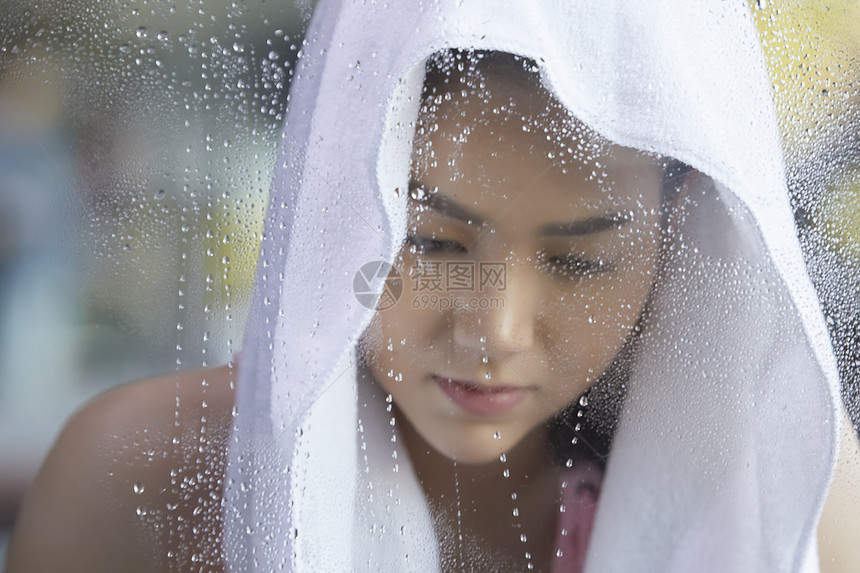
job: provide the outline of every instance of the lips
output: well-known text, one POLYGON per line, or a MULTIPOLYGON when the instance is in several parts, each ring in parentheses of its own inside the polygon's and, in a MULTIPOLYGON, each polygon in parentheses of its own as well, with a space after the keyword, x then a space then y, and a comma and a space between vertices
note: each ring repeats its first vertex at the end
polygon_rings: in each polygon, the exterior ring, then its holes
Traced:
POLYGON ((481 416, 501 416, 513 410, 525 397, 530 390, 524 387, 500 385, 488 386, 471 381, 440 377, 434 375, 433 378, 444 394, 461 409, 471 414, 481 416))

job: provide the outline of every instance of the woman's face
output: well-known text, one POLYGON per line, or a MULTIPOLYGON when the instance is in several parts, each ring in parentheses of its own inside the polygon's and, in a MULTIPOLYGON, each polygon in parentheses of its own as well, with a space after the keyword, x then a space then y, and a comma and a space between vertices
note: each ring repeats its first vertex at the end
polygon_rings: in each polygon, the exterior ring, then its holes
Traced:
POLYGON ((608 144, 569 117, 548 95, 489 74, 479 88, 426 100, 417 128, 412 159, 407 238, 396 266, 404 280, 403 295, 392 307, 377 311, 363 341, 372 373, 416 432, 439 453, 463 463, 483 463, 496 459, 578 397, 603 373, 621 349, 641 315, 658 268, 661 246, 660 209, 662 174, 658 161, 631 149, 608 144))

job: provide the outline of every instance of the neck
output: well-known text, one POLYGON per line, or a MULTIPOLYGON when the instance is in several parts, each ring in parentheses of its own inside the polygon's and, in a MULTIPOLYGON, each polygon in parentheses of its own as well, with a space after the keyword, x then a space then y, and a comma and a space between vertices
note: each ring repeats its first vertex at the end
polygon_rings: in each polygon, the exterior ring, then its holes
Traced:
POLYGON ((463 464, 447 458, 435 450, 420 436, 399 411, 395 411, 399 428, 434 518, 443 558, 449 565, 446 570, 469 569, 469 562, 491 556, 519 570, 525 569, 529 563, 538 571, 548 569, 554 538, 558 508, 559 474, 551 459, 546 427, 542 426, 534 430, 502 458, 486 464, 463 464))
POLYGON ((422 438, 399 410, 396 410, 397 425, 400 429, 418 477, 422 480, 425 491, 432 491, 435 484, 445 483, 448 477, 456 475, 461 482, 476 483, 482 487, 498 485, 507 490, 519 487, 526 487, 540 478, 550 474, 557 476, 551 457, 546 428, 542 426, 532 431, 513 449, 494 461, 480 464, 460 463, 439 453, 422 438))

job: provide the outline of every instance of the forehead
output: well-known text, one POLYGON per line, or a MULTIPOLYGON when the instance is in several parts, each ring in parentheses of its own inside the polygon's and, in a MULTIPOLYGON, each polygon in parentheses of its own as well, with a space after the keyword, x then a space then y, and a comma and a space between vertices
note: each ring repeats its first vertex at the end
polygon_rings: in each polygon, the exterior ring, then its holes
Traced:
POLYGON ((545 218, 557 214, 559 209, 589 209, 654 207, 659 203, 662 175, 661 163, 653 156, 609 142, 574 117, 540 85, 536 75, 531 78, 479 69, 471 74, 453 75, 446 83, 427 86, 419 117, 413 151, 412 179, 418 183, 475 205, 490 199, 497 203, 527 195, 529 200, 519 202, 518 209, 545 218))

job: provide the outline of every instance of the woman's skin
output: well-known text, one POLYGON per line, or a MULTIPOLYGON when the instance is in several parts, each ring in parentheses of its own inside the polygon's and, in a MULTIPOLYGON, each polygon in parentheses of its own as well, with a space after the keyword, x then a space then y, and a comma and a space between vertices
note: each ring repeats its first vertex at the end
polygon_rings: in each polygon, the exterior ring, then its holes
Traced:
POLYGON ((109 391, 76 413, 68 423, 46 459, 21 508, 7 558, 7 573, 108 573, 224 571, 219 547, 221 528, 219 516, 223 471, 230 429, 236 371, 232 365, 135 382, 109 391))
MULTIPOLYGON (((547 450, 546 420, 580 395, 617 355, 645 306, 653 279, 658 276, 663 242, 660 224, 660 168, 657 162, 634 151, 606 144, 567 116, 548 95, 489 74, 485 80, 491 95, 473 92, 455 96, 422 115, 415 144, 409 239, 399 260, 403 277, 423 261, 502 261, 508 270, 506 288, 454 294, 466 297, 499 297, 504 303, 494 308, 460 309, 413 306, 410 278, 396 306, 377 314, 361 342, 370 375, 394 398, 396 421, 435 517, 445 571, 469 570, 470 561, 480 570, 548 570, 553 554, 560 475, 547 450), (560 166, 560 150, 586 148, 586 156, 567 155, 566 173, 560 166), (502 386, 502 396, 488 399, 463 394, 489 392, 502 386), (576 233, 546 235, 548 227, 581 230, 576 233), (463 220, 456 206, 473 211, 471 223, 463 220)), ((45 463, 22 508, 9 555, 8 572, 222 571, 220 508, 222 478, 231 423, 236 367, 227 366, 139 382, 109 392, 78 413, 69 423, 45 463)), ((818 531, 821 567, 825 573, 860 570, 860 457, 856 437, 845 418, 837 472, 818 531)))

